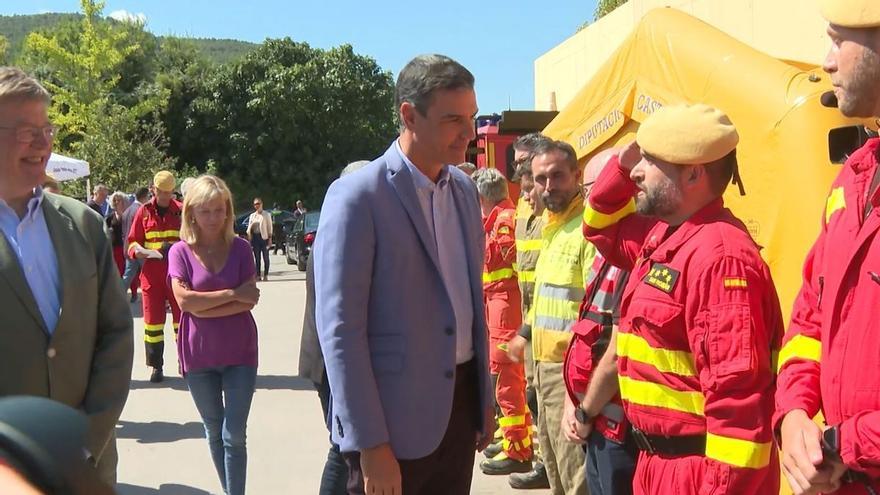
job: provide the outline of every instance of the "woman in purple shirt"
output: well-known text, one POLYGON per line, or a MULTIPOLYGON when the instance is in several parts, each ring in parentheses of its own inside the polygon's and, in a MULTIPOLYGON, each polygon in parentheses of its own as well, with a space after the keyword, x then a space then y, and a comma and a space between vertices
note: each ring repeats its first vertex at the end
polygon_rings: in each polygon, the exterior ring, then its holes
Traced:
POLYGON ((257 367, 257 332, 255 322, 250 312, 259 300, 255 269, 249 244, 233 234, 234 216, 230 191, 222 179, 204 174, 190 185, 184 200, 180 236, 182 242, 176 243, 169 252, 169 282, 182 311, 177 346, 181 370, 204 424, 213 461, 225 493, 229 495, 244 495, 247 464, 246 441, 246 424, 254 391, 257 367))

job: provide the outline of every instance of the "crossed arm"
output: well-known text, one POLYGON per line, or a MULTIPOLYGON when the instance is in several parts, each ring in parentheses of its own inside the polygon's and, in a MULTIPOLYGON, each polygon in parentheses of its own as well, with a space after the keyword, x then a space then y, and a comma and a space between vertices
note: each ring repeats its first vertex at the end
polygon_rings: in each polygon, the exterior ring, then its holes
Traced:
POLYGON ((233 315, 248 311, 254 308, 259 299, 260 292, 256 285, 255 279, 251 279, 234 289, 226 289, 202 292, 192 290, 185 282, 177 278, 172 278, 172 290, 181 310, 201 318, 215 318, 233 315))

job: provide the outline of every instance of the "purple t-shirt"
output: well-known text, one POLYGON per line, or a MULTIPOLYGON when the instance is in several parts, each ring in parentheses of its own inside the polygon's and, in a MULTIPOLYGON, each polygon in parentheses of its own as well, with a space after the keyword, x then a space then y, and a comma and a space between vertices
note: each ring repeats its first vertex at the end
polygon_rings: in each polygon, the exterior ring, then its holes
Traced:
MULTIPOLYGON (((181 314, 177 346, 181 373, 212 367, 242 365, 257 367, 257 329, 252 314, 248 311, 233 315, 215 318, 199 318, 187 312, 181 314)), ((193 290, 205 292, 235 288, 255 277, 255 268, 250 245, 246 240, 235 237, 225 265, 218 273, 210 273, 196 257, 188 244, 184 242, 175 243, 171 248, 168 255, 169 262, 168 275, 169 284, 174 277, 182 281, 193 290)))

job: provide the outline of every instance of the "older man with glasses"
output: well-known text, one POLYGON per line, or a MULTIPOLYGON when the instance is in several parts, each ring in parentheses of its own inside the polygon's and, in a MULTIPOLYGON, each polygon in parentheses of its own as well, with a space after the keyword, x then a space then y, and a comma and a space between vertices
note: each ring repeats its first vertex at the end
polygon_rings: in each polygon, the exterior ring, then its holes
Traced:
POLYGON ((85 205, 74 199, 44 192, 40 186, 52 148, 55 129, 48 120, 49 93, 35 80, 17 68, 0 67, 0 178, 0 312, 3 316, 0 328, 0 396, 27 395, 45 397, 65 404, 86 414, 89 420, 86 448, 104 480, 114 483, 117 458, 114 429, 127 398, 133 355, 131 313, 122 289, 102 220, 85 205))

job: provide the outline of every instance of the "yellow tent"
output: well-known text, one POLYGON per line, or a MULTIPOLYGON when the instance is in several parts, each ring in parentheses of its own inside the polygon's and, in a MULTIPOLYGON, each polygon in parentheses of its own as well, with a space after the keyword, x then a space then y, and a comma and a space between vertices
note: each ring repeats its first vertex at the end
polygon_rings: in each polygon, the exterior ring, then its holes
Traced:
POLYGON ((845 156, 859 146, 865 137, 862 121, 844 118, 836 108, 827 108, 820 103, 820 96, 831 89, 828 77, 820 69, 806 70, 802 64, 779 61, 746 45, 703 22, 672 8, 652 10, 591 80, 545 129, 545 134, 572 144, 583 161, 602 149, 632 140, 639 123, 662 105, 683 102, 703 102, 721 109, 730 116, 741 136, 737 154, 747 195, 741 198, 736 187, 729 187, 725 203, 746 223, 771 268, 787 321, 801 281, 802 261, 818 233, 822 213, 831 182, 838 173, 845 156))

